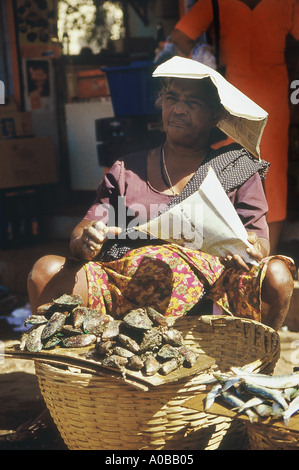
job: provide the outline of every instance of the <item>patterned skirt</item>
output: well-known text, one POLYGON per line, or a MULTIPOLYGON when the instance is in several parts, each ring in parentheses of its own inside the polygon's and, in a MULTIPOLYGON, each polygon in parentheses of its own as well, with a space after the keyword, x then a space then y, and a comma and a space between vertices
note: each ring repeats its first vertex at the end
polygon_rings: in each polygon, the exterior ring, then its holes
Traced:
MULTIPOLYGON (((133 308, 150 306, 166 316, 183 316, 204 299, 209 299, 224 310, 226 314, 253 319, 257 321, 261 321, 261 288, 266 272, 267 264, 272 257, 265 258, 256 266, 252 266, 249 272, 225 267, 219 258, 199 251, 195 251, 173 244, 155 246, 148 246, 134 249, 130 251, 120 259, 107 262, 92 261, 85 264, 85 268, 89 287, 89 307, 98 309, 116 318, 120 318, 133 308)), ((295 267, 292 259, 282 256, 274 256, 283 259, 294 276, 295 267)))

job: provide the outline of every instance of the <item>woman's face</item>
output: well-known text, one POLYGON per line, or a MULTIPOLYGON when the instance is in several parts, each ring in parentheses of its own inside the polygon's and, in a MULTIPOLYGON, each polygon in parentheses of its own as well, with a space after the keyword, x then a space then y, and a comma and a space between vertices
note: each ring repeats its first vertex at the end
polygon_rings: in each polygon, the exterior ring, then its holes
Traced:
POLYGON ((204 88, 200 84, 200 80, 174 80, 170 85, 168 90, 162 100, 162 116, 164 128, 168 139, 171 143, 183 146, 195 148, 208 143, 210 131, 216 124, 213 112, 210 106, 208 106, 204 88))

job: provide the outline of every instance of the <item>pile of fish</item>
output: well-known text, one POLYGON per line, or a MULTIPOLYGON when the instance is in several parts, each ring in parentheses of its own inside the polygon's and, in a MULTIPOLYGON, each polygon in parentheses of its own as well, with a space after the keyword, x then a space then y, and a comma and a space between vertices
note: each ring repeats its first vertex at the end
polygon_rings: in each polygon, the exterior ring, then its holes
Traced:
POLYGON ((231 371, 227 373, 218 372, 213 374, 214 378, 208 381, 213 385, 211 390, 207 394, 205 401, 205 409, 207 410, 211 407, 215 400, 226 403, 230 406, 238 413, 246 413, 251 423, 255 422, 262 418, 282 419, 287 427, 290 417, 299 411, 299 371, 288 375, 282 375, 272 376, 264 374, 256 373, 245 367, 243 368, 231 367, 231 371))
POLYGON ((65 294, 52 302, 42 305, 37 309, 36 313, 25 320, 25 326, 32 325, 30 329, 23 335, 20 346, 22 350, 33 352, 55 348, 56 346, 70 348, 84 347, 95 344, 94 353, 101 361, 103 365, 120 369, 141 370, 145 375, 149 376, 158 372, 165 375, 181 367, 193 367, 198 357, 197 353, 185 345, 181 333, 173 327, 176 318, 165 317, 150 307, 133 309, 120 320, 115 320, 109 315, 83 306, 83 299, 79 296, 65 294))

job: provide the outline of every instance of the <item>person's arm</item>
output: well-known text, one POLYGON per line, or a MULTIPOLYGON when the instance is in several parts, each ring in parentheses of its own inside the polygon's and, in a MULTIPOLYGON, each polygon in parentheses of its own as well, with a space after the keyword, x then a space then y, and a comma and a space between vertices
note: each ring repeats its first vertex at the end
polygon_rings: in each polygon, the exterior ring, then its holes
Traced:
POLYGON ((177 48, 180 55, 188 57, 190 54, 194 46, 195 42, 184 33, 178 30, 179 29, 174 29, 171 34, 171 40, 173 43, 177 48))
MULTIPOLYGON (((258 173, 256 173, 250 178, 236 191, 233 204, 248 234, 248 240, 251 245, 246 251, 257 261, 260 261, 269 255, 270 250, 269 235, 269 231, 266 218, 268 206, 260 177, 258 173)), ((233 256, 228 256, 223 260, 227 267, 233 267, 241 269, 249 270, 250 268, 240 256, 235 255, 233 256)))
POLYGON ((213 23, 213 9, 211 0, 197 0, 195 4, 190 9, 177 23, 171 33, 171 39, 181 54, 181 55, 190 56, 196 40, 204 33, 208 31, 213 23))
POLYGON ((80 259, 87 260, 93 260, 99 253, 103 244, 107 238, 112 238, 121 232, 121 228, 112 226, 107 226, 109 219, 109 211, 113 209, 113 202, 120 193, 121 170, 122 166, 121 162, 117 161, 105 176, 97 189, 95 201, 89 209, 84 218, 75 228, 72 233, 70 241, 70 249, 73 256, 80 259))

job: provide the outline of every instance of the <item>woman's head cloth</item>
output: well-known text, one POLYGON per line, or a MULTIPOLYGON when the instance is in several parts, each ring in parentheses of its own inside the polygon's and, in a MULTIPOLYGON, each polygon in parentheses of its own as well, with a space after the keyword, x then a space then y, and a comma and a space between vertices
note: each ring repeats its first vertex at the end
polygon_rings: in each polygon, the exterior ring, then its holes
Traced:
POLYGON ((159 65, 153 73, 153 77, 169 77, 189 79, 201 79, 209 77, 217 89, 220 101, 223 106, 224 111, 217 125, 220 129, 254 155, 260 158, 260 143, 263 131, 269 114, 239 90, 228 82, 223 76, 213 69, 201 63, 191 59, 176 56, 159 65))

